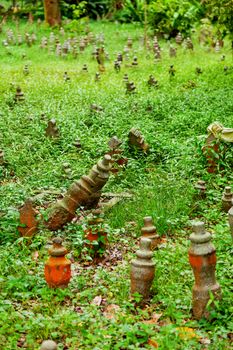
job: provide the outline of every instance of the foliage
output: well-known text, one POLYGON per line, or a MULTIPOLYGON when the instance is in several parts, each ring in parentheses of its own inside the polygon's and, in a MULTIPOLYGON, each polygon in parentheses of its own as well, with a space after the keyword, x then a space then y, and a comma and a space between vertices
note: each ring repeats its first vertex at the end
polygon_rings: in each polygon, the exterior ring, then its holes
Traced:
POLYGON ((150 22, 153 27, 154 31, 171 35, 175 35, 179 32, 186 34, 190 34, 191 30, 201 17, 203 14, 203 8, 199 0, 193 0, 189 1, 185 0, 159 0, 155 1, 152 1, 149 6, 149 18, 150 22))
POLYGON ((221 3, 221 7, 218 0, 203 0, 203 4, 205 4, 206 5, 208 10, 208 14, 212 21, 218 25, 224 25, 231 37, 233 44, 233 0, 222 0, 221 3))
MULTIPOLYGON (((89 44, 85 51, 75 59, 70 52, 66 57, 58 57, 40 46, 41 37, 50 37, 50 30, 45 26, 21 24, 17 28, 8 21, 0 35, 0 42, 5 39, 7 30, 11 28, 14 33, 36 32, 38 42, 29 48, 25 43, 1 48, 0 125, 1 148, 5 153, 5 163, 0 165, 0 289, 0 348, 7 350, 22 348, 37 350, 43 339, 54 339, 59 345, 59 350, 92 349, 100 350, 135 349, 202 349, 208 345, 213 349, 224 350, 231 347, 232 319, 231 287, 232 269, 232 244, 226 216, 221 210, 221 197, 224 187, 232 183, 233 150, 230 144, 222 144, 218 174, 208 174, 202 150, 207 126, 216 120, 231 128, 233 107, 232 88, 233 72, 228 40, 220 53, 225 55, 225 61, 220 61, 220 55, 199 45, 197 38, 193 36, 194 52, 189 52, 179 46, 176 59, 168 56, 170 43, 160 40, 162 59, 155 64, 152 51, 143 49, 139 40, 144 30, 138 25, 100 22, 90 23, 90 29, 96 36, 103 32, 110 59, 106 60, 105 69, 98 83, 93 80, 98 67, 96 61, 90 58, 94 44, 89 44), (104 192, 130 192, 133 197, 120 202, 104 215, 104 220, 108 227, 108 250, 100 264, 94 265, 87 248, 82 225, 74 221, 60 231, 52 233, 43 228, 32 238, 22 238, 17 231, 19 220, 18 209, 29 196, 47 193, 41 205, 44 210, 77 179, 88 172, 91 166, 109 150, 107 142, 115 134, 122 140, 123 155, 128 158, 127 167, 116 175, 111 175, 104 192), (218 303, 209 320, 194 321, 191 317, 191 292, 193 277, 187 257, 189 244, 190 222, 195 219, 204 220, 208 229, 212 234, 218 257, 217 278, 222 288, 223 299, 218 303), (135 303, 139 298, 130 299, 129 267, 137 246, 143 219, 147 214, 152 216, 162 241, 153 258, 156 264, 156 276, 152 287, 153 297, 149 306, 141 310, 135 303), (72 280, 66 290, 54 290, 47 287, 43 274, 44 264, 48 257, 47 247, 54 235, 61 235, 72 259, 72 280), (114 72, 113 63, 116 52, 121 52, 127 41, 128 36, 132 36, 133 48, 129 53, 129 63, 137 51, 139 65, 135 68, 123 63, 119 73, 114 72), (129 148, 127 138, 128 132, 133 125, 141 130, 151 149, 147 155, 129 148), (193 200, 193 185, 199 178, 207 182, 207 200, 193 200), (53 140, 45 136, 47 121, 55 117, 60 133, 59 139, 53 140), (126 72, 138 89, 134 95, 125 94, 123 78, 126 72), (16 85, 21 85, 26 100, 21 103, 13 103, 16 85), (148 88, 147 82, 151 73, 159 82, 158 88, 148 88), (192 328, 191 337, 181 338, 179 328, 192 328), (90 112, 90 106, 93 102, 104 107, 101 113, 90 112), (69 162, 72 172, 71 177, 66 177, 62 164, 69 162), (175 76, 170 80, 168 71, 171 64, 176 68, 175 76), (77 150, 73 145, 77 137, 83 146, 77 150), (29 75, 23 75, 24 64, 29 65, 29 75), (194 68, 199 65, 204 73, 196 75, 194 68), (63 75, 66 70, 71 79, 64 83, 63 75), (84 63, 88 64, 88 73, 81 71, 84 63), (226 73, 224 66, 230 67, 226 73)), ((64 38, 56 27, 54 33, 62 43, 69 38, 79 36, 66 30, 64 38)))

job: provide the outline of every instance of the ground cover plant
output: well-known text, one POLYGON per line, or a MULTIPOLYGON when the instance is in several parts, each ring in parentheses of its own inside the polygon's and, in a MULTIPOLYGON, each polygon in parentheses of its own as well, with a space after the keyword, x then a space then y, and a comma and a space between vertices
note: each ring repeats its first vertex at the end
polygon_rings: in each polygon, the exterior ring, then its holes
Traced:
MULTIPOLYGON (((193 33, 194 50, 188 50, 181 46, 177 48, 177 58, 168 55, 170 43, 175 46, 175 41, 160 40, 162 59, 154 61, 153 49, 145 49, 141 42, 143 29, 138 25, 98 22, 87 24, 95 36, 104 33, 104 46, 109 55, 99 82, 95 82, 95 75, 98 70, 97 61, 92 57, 93 43, 75 58, 71 54, 61 57, 40 47, 42 37, 50 35, 51 30, 43 25, 20 23, 17 30, 20 34, 36 32, 36 44, 29 48, 26 44, 1 46, 0 97, 0 147, 4 152, 4 163, 0 165, 0 255, 1 287, 0 348, 8 350, 21 348, 38 349, 43 339, 54 339, 59 345, 59 349, 230 349, 232 345, 232 305, 231 301, 232 245, 226 214, 221 211, 221 197, 224 187, 232 184, 233 151, 229 144, 222 144, 218 173, 209 175, 202 150, 208 125, 217 120, 227 127, 232 127, 233 98, 232 93, 233 70, 230 41, 219 52, 198 43, 198 33, 193 33), (108 248, 101 262, 95 263, 85 246, 84 229, 81 221, 68 224, 63 230, 53 233, 43 228, 32 238, 23 238, 18 234, 19 216, 18 209, 28 197, 47 191, 46 201, 51 202, 68 188, 72 181, 87 173, 91 166, 108 151, 107 142, 114 134, 123 140, 124 155, 128 158, 128 165, 115 176, 111 176, 103 192, 129 192, 133 197, 120 202, 105 214, 105 222, 108 226, 108 248), (187 256, 191 223, 194 218, 206 221, 206 228, 212 233, 218 256, 217 277, 222 289, 222 300, 217 302, 209 320, 194 321, 191 316, 191 292, 193 277, 187 256), (129 276, 130 262, 137 248, 142 220, 145 215, 152 215, 161 239, 159 249, 154 252, 156 274, 152 289, 153 296, 148 306, 141 309, 138 305, 139 297, 129 298, 130 281, 129 276), (44 279, 43 268, 48 256, 47 244, 55 234, 63 237, 72 261, 72 279, 67 289, 49 289, 44 279), (128 146, 127 135, 132 126, 140 129, 151 148, 147 155, 128 146), (114 61, 118 52, 122 52, 129 35, 134 43, 128 61, 124 60, 119 73, 114 68, 114 61), (193 185, 199 178, 207 182, 207 200, 193 200, 193 185), (48 122, 52 118, 56 119, 60 135, 57 139, 46 138, 45 131, 48 122), (123 79, 126 72, 137 88, 135 93, 127 93, 123 79), (25 97, 23 103, 15 103, 14 98, 17 85, 21 87, 25 97), (155 76, 159 87, 149 87, 147 82, 151 74, 155 76), (72 173, 67 177, 64 172, 64 163, 68 163, 72 173), (79 137, 82 148, 78 150, 72 144, 79 137), (136 54, 139 66, 129 66, 136 54), (90 108, 92 103, 102 107, 102 112, 90 108), (170 65, 174 65, 174 75, 169 74, 170 65), (29 66, 29 75, 24 74, 25 65, 29 66), (88 67, 88 73, 81 70, 85 63, 88 67), (71 78, 64 82, 64 71, 71 78), (198 74, 196 68, 200 68, 202 73, 198 74)), ((0 40, 5 40, 7 30, 11 28, 16 33, 15 24, 9 22, 3 26, 0 40)), ((76 35, 65 28, 64 37, 57 28, 54 32, 63 43, 66 38, 76 35)))

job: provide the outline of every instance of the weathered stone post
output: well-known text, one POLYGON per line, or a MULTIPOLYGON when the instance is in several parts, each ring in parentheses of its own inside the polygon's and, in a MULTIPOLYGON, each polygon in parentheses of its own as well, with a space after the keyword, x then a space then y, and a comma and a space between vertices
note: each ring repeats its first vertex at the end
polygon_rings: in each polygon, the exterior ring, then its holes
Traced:
POLYGON ((158 235, 156 231, 156 227, 153 224, 152 217, 148 216, 149 217, 144 217, 144 225, 141 229, 142 237, 143 237, 147 238, 151 240, 151 247, 153 251, 157 246, 158 245, 160 236, 158 235))
POLYGON ((196 191, 196 195, 195 197, 200 199, 204 199, 206 196, 206 182, 202 180, 198 180, 196 184, 195 183, 194 187, 196 191))
POLYGON ((101 195, 100 191, 107 181, 109 177, 109 172, 111 168, 111 158, 109 155, 105 155, 103 159, 99 161, 96 165, 94 165, 90 172, 87 176, 83 176, 77 181, 73 182, 62 200, 58 201, 54 206, 50 208, 49 217, 46 223, 47 227, 52 230, 56 230, 62 227, 69 222, 75 217, 75 213, 78 207, 83 206, 87 204, 92 204, 98 201, 101 195))
POLYGON ((226 186, 222 198, 222 207, 225 212, 228 212, 231 208, 233 205, 233 195, 231 191, 231 187, 230 186, 226 186))
POLYGON ((131 294, 138 293, 142 296, 142 303, 148 302, 150 295, 150 289, 154 278, 155 272, 155 264, 152 260, 153 253, 151 249, 151 239, 142 237, 140 241, 140 248, 136 251, 137 258, 131 262, 131 294))
POLYGON ((195 279, 195 283, 193 287, 193 298, 192 309, 194 318, 199 319, 203 317, 208 317, 208 312, 206 309, 208 302, 210 298, 210 293, 213 293, 215 299, 219 299, 221 296, 221 290, 219 285, 216 280, 215 275, 216 258, 215 249, 211 242, 211 234, 205 231, 204 224, 203 222, 194 222, 193 225, 193 232, 190 236, 191 244, 189 251, 189 261, 192 267, 194 274, 195 279))
POLYGON ((50 256, 47 262, 46 262, 44 271, 45 275, 45 279, 49 287, 54 288, 63 288, 67 287, 71 277, 71 261, 64 256, 67 254, 67 250, 62 244, 62 239, 59 237, 53 239, 53 247, 49 251, 50 256))
POLYGON ((229 211, 228 213, 228 217, 230 228, 231 233, 232 237, 233 240, 233 205, 232 207, 229 211))

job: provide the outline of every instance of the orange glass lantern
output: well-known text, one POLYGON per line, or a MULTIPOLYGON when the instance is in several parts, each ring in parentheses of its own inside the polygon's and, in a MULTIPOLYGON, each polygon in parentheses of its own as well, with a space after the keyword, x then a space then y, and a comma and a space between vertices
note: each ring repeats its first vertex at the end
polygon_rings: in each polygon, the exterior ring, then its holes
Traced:
POLYGON ((53 239, 53 247, 49 251, 50 256, 47 262, 46 262, 44 271, 45 275, 45 279, 49 287, 54 288, 63 288, 67 287, 71 277, 71 261, 64 256, 67 254, 67 250, 62 244, 62 239, 59 237, 53 239))

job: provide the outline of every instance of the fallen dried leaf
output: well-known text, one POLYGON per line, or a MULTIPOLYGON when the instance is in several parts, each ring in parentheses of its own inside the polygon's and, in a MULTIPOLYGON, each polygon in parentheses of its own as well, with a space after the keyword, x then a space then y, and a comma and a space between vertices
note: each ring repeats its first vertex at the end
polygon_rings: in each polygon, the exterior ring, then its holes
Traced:
POLYGON ((148 342, 148 344, 152 346, 154 348, 158 348, 159 347, 157 342, 155 340, 151 339, 149 339, 148 342))
POLYGON ((157 313, 153 313, 152 316, 153 317, 149 320, 144 320, 143 323, 148 324, 154 324, 158 323, 158 321, 162 315, 162 313, 156 314, 157 313))
POLYGON ((109 305, 108 305, 103 313, 103 314, 106 318, 111 319, 115 318, 117 311, 121 310, 119 309, 121 308, 117 305, 115 304, 111 304, 109 305))
POLYGON ((211 343, 210 339, 206 338, 201 338, 200 337, 199 342, 204 345, 209 345, 211 343))
POLYGON ((35 261, 37 261, 39 256, 39 252, 37 251, 36 250, 33 254, 32 259, 35 261))
POLYGON ((177 335, 182 339, 186 340, 190 339, 197 338, 199 339, 200 338, 195 332, 192 328, 186 327, 178 327, 175 329, 177 329, 179 334, 177 335))

